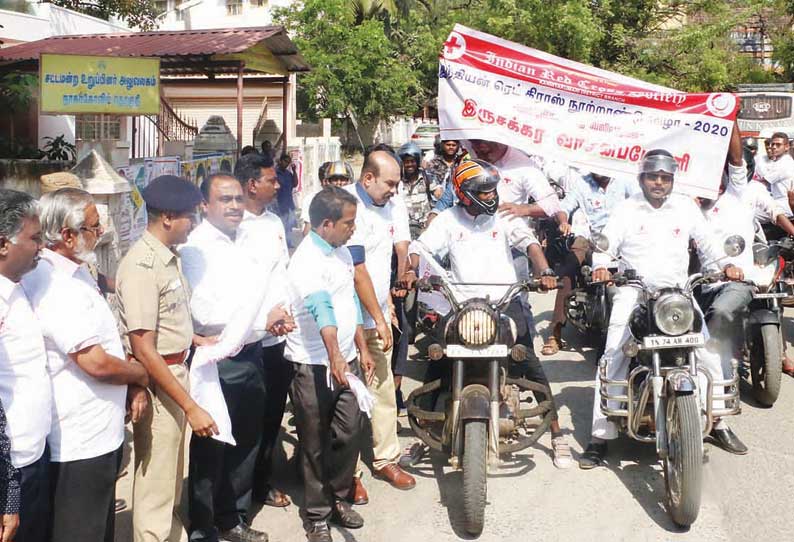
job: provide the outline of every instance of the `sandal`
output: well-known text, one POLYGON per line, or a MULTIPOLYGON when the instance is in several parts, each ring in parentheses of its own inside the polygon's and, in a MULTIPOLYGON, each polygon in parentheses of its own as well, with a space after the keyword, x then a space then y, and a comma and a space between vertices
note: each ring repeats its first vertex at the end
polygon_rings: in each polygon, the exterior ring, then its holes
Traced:
POLYGON ((555 354, 559 352, 560 348, 560 339, 553 335, 551 335, 547 340, 543 347, 542 346, 541 354, 545 356, 550 356, 555 354))
POLYGON ((287 495, 281 491, 275 488, 271 488, 267 491, 264 503, 264 505, 279 508, 284 508, 290 505, 291 501, 287 495))
POLYGON ((787 375, 794 378, 794 363, 787 364, 786 361, 790 361, 786 358, 783 363, 782 372, 787 375))

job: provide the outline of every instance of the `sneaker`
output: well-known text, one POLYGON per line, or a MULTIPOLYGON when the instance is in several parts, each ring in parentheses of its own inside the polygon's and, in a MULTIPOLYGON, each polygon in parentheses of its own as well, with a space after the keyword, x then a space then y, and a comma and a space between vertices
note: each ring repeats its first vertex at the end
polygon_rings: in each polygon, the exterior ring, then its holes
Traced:
POLYGON ((417 441, 405 448, 400 457, 398 463, 402 468, 412 467, 419 463, 420 461, 429 450, 430 448, 423 443, 417 441))
POLYGON ((552 439, 553 461, 554 466, 559 469, 566 469, 571 467, 573 461, 570 447, 565 437, 564 436, 560 436, 552 439))

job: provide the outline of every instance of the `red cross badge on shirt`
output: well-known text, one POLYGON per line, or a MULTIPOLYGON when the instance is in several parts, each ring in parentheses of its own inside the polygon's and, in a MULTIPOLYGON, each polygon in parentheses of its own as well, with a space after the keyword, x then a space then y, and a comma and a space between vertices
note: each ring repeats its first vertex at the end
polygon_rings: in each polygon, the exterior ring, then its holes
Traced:
POLYGON ((391 237, 393 237, 395 232, 395 229, 393 223, 389 228, 389 233, 391 237))
POLYGON ((493 230, 491 233, 492 239, 496 240, 498 236, 498 232, 497 230, 493 230))
POLYGON ((675 228, 673 231, 674 237, 676 237, 676 238, 680 236, 681 230, 680 228, 675 228))
POLYGON ((512 182, 510 178, 505 177, 503 180, 504 184, 510 184, 512 182))

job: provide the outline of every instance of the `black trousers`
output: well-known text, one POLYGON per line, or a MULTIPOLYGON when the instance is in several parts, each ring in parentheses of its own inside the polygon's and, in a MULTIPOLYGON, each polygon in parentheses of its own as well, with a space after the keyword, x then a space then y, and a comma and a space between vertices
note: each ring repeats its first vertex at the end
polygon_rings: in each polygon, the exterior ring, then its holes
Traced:
POLYGON ((260 492, 263 496, 269 488, 272 471, 273 455, 281 428, 281 424, 285 410, 287 397, 294 374, 294 365, 284 358, 285 342, 279 344, 263 348, 263 358, 265 397, 263 421, 262 440, 257 458, 254 479, 254 493, 260 492))
POLYGON ((50 507, 50 467, 49 450, 47 446, 44 451, 42 457, 35 462, 19 469, 21 482, 21 497, 20 522, 14 542, 47 542, 51 518, 50 507))
POLYGON ((51 462, 52 542, 83 542, 89 540, 110 542, 114 541, 115 517, 115 492, 116 480, 122 457, 122 447, 94 458, 65 462, 51 462))
MULTIPOLYGON (((363 419, 354 394, 349 388, 341 389, 334 383, 333 391, 327 384, 327 367, 320 365, 310 365, 295 363, 295 375, 290 389, 294 409, 297 433, 300 440, 301 466, 305 491, 304 515, 306 520, 313 522, 326 520, 330 515, 335 501, 343 499, 349 491, 360 448, 363 428, 363 419)), ((358 361, 354 360, 348 363, 348 371, 362 379, 358 361)))
POLYGON ((392 373, 396 376, 400 376, 406 374, 408 367, 408 357, 410 342, 414 332, 414 323, 416 318, 417 306, 417 302, 415 301, 410 311, 406 311, 405 302, 405 298, 394 297, 392 298, 399 324, 401 329, 399 330, 392 326, 393 336, 395 340, 391 358, 392 373))
POLYGON ((217 362, 222 391, 227 405, 236 446, 230 446, 210 438, 192 437, 190 446, 189 495, 190 540, 217 542, 219 531, 226 531, 246 521, 251 502, 251 494, 255 464, 261 440, 262 418, 264 410, 264 385, 261 342, 247 344, 236 356, 217 362))

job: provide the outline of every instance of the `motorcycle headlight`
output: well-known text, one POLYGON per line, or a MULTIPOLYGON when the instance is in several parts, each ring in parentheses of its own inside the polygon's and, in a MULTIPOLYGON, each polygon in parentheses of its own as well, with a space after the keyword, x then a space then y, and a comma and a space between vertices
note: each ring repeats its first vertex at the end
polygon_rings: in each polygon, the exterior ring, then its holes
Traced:
POLYGON ((655 324, 661 332, 667 335, 676 336, 684 334, 691 329, 695 319, 694 309, 691 300, 679 293, 669 293, 661 296, 654 304, 654 316, 655 324))
POLYGON ((482 346, 491 344, 495 340, 497 329, 497 324, 496 319, 491 310, 485 306, 475 305, 463 309, 460 314, 457 321, 457 329, 458 335, 462 343, 467 346, 482 346))

